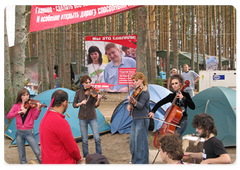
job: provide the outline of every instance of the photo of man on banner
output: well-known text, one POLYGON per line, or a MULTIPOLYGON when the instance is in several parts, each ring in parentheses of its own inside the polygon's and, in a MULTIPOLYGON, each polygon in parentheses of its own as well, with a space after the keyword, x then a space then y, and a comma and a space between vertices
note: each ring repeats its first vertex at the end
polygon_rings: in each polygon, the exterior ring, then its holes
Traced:
POLYGON ((88 63, 87 68, 88 66, 88 73, 92 80, 92 83, 96 86, 104 85, 109 87, 103 89, 108 92, 127 92, 133 88, 133 84, 131 78, 131 77, 136 71, 136 35, 132 36, 124 35, 126 36, 107 36, 109 37, 101 36, 94 37, 92 36, 86 36, 87 59, 88 63))

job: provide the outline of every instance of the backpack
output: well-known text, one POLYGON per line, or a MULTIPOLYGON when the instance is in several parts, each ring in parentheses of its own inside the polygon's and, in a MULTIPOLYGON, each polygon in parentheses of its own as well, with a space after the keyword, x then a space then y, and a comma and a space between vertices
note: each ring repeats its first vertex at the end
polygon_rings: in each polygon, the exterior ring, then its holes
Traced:
POLYGON ((95 154, 88 154, 85 159, 87 165, 88 164, 110 164, 105 156, 97 153, 93 153, 95 154))

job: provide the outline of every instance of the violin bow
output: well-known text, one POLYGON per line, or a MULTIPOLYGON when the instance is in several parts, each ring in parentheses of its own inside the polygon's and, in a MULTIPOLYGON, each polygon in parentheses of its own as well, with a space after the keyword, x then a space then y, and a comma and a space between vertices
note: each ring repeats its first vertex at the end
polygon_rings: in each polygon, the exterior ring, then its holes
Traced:
MULTIPOLYGON (((152 119, 163 122, 170 125, 175 126, 179 128, 180 128, 182 127, 175 124, 169 123, 171 122, 165 122, 167 121, 163 120, 153 117, 152 119)), ((141 117, 137 119, 149 119, 147 118, 151 119, 148 117, 141 117)))

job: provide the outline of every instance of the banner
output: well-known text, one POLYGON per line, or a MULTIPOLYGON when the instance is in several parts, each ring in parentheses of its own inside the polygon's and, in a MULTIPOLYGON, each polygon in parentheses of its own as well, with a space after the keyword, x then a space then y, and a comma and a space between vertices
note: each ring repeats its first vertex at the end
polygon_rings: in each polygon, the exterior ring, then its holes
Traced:
POLYGON ((140 5, 32 5, 31 12, 30 28, 30 32, 33 32, 62 26, 85 21, 94 19, 107 16, 112 15, 130 10, 142 6, 140 5))
POLYGON ((115 36, 87 36, 85 37, 87 57, 86 58, 87 63, 86 64, 88 68, 88 75, 90 76, 95 87, 101 88, 109 92, 128 92, 128 87, 133 88, 133 85, 131 77, 136 71, 136 57, 137 39, 137 35, 119 35, 115 36), (110 43, 112 43, 116 46, 114 46, 113 56, 111 57, 108 56, 107 52, 104 47, 110 43), (121 64, 116 64, 116 60, 117 61, 121 60, 121 64), (103 84, 108 86, 102 87, 103 84))

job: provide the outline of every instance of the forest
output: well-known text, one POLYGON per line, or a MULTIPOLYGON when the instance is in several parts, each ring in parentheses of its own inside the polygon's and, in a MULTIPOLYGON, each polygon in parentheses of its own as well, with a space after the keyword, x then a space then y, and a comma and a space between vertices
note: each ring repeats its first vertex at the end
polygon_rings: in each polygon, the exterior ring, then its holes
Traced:
MULTIPOLYGON (((16 23, 15 28, 15 45, 9 48, 7 39, 6 26, 4 23, 4 80, 5 98, 13 99, 20 88, 24 86, 26 80, 24 77, 25 69, 25 62, 37 59, 38 67, 38 93, 55 87, 54 76, 54 68, 58 68, 57 74, 60 80, 60 87, 71 88, 72 83, 71 80, 70 63, 74 64, 74 74, 80 74, 87 70, 85 68, 86 60, 85 36, 125 35, 137 35, 137 70, 144 73, 149 83, 153 81, 158 75, 158 71, 165 71, 168 78, 169 72, 172 68, 181 68, 178 57, 179 51, 190 52, 192 57, 190 66, 192 70, 199 72, 199 63, 194 63, 193 54, 202 54, 205 59, 205 54, 219 57, 219 63, 218 70, 236 69, 235 63, 236 59, 236 9, 232 6, 176 6, 164 6, 158 5, 144 6, 118 14, 92 20, 54 28, 46 30, 29 33, 31 6, 21 6, 17 5, 15 8, 16 23), (156 52, 162 50, 167 50, 167 58, 157 62, 156 52), (229 61, 229 65, 222 66, 221 61, 223 57, 229 61), (170 65, 170 51, 173 51, 173 64, 170 65)), ((204 69, 207 68, 204 61, 204 69)))

